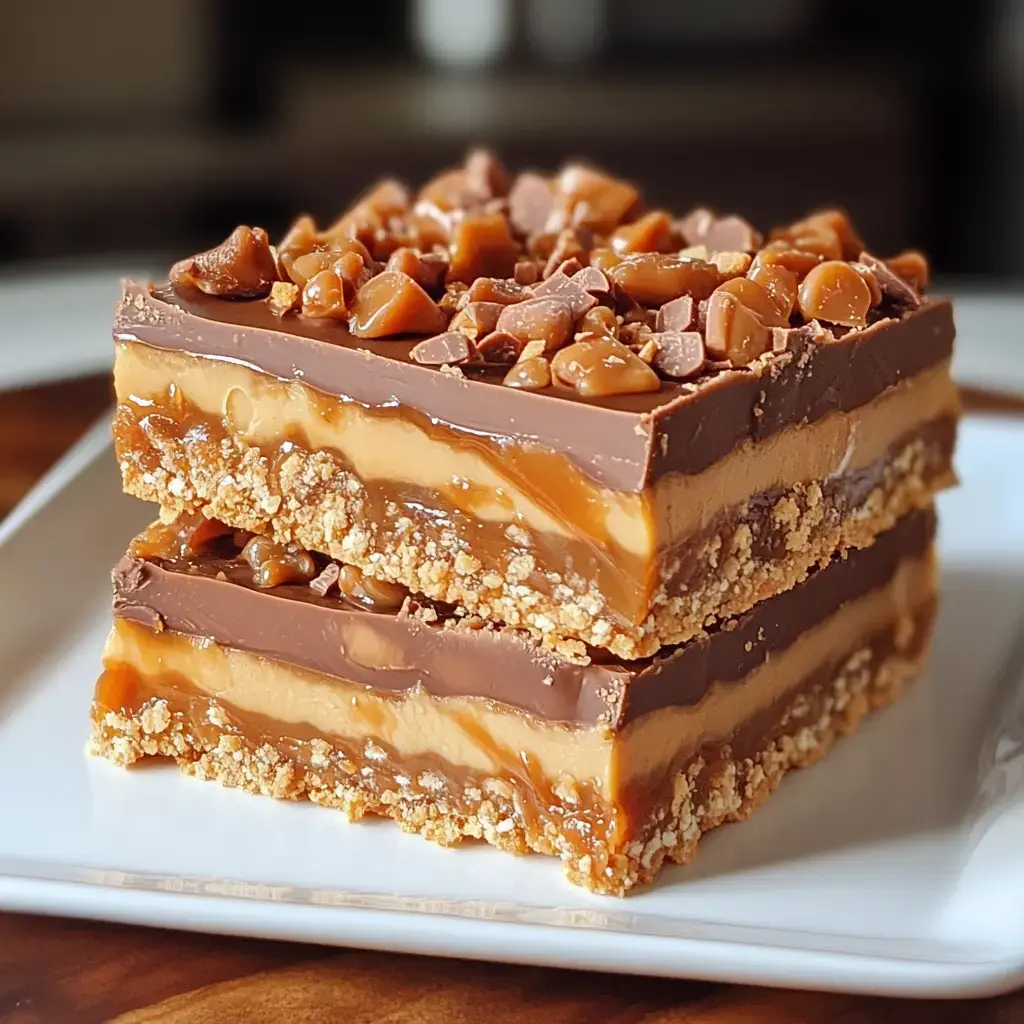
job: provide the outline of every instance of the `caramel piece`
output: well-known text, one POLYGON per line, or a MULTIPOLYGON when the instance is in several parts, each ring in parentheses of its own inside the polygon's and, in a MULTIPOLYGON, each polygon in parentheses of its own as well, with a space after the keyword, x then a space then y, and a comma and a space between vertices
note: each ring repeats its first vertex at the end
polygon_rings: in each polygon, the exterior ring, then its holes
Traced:
POLYGON ((309 215, 302 215, 295 220, 277 247, 277 258, 281 274, 290 279, 301 288, 306 279, 297 280, 292 270, 295 259, 316 249, 326 247, 317 233, 315 221, 309 215))
POLYGON ((506 305, 522 302, 527 296, 525 290, 512 279, 481 277, 473 281, 466 294, 466 302, 479 301, 494 302, 506 305))
POLYGON ((610 308, 603 306, 598 306, 585 313, 577 325, 578 329, 575 337, 576 341, 598 337, 618 339, 619 324, 616 316, 610 308))
POLYGON ((399 247, 389 256, 386 269, 404 273, 410 277, 426 291, 432 294, 437 292, 442 287, 448 268, 448 260, 444 255, 437 253, 421 254, 408 247, 399 247))
POLYGON ((747 274, 748 278, 757 284, 769 295, 781 317, 788 321, 796 302, 798 286, 797 274, 781 263, 766 262, 762 263, 755 262, 747 274))
POLYGON ((793 237, 820 234, 825 228, 830 238, 834 236, 838 240, 841 257, 846 260, 854 260, 864 248, 863 242, 857 234, 848 215, 842 209, 834 208, 815 212, 803 220, 791 225, 789 229, 793 237))
POLYGON ((266 301, 268 307, 276 316, 281 317, 296 308, 300 304, 301 293, 298 285, 291 282, 277 281, 272 285, 271 292, 266 301))
POLYGON ((688 260, 662 254, 635 254, 626 257, 606 271, 610 279, 620 287, 627 296, 644 305, 659 306, 685 294, 697 299, 707 298, 721 281, 721 275, 714 265, 698 260, 688 260))
POLYGON ((547 359, 542 354, 524 359, 516 363, 505 376, 503 383, 507 386, 527 390, 538 390, 550 386, 552 380, 551 369, 547 359))
POLYGON ((304 316, 315 318, 346 319, 348 315, 343 279, 334 269, 330 268, 318 272, 306 281, 302 294, 302 312, 304 316))
POLYGON ((406 186, 397 180, 388 178, 378 182, 357 201, 356 207, 370 211, 383 222, 402 215, 408 211, 411 201, 409 191, 406 186))
POLYGON ((668 331, 652 335, 652 341, 658 346, 653 358, 653 365, 662 375, 674 379, 684 379, 699 374, 705 365, 705 348, 702 336, 696 331, 686 331, 680 332, 668 331))
POLYGON ((597 247, 591 250, 589 259, 590 266, 606 273, 613 267, 621 263, 623 258, 610 247, 597 247))
POLYGON ((839 261, 842 257, 842 245, 839 236, 834 229, 824 222, 811 225, 798 225, 796 230, 789 228, 773 234, 776 240, 788 241, 793 249, 817 254, 826 260, 839 261))
POLYGON ((337 586, 341 594, 351 602, 373 610, 386 611, 400 608, 410 592, 404 586, 392 582, 379 580, 364 573, 354 566, 344 565, 339 567, 337 586))
POLYGON ((631 350, 619 342, 603 338, 573 344, 555 353, 551 363, 551 371, 554 378, 574 388, 580 395, 590 397, 646 392, 659 390, 661 385, 657 374, 631 350))
POLYGON ((412 360, 422 365, 457 365, 468 362, 476 358, 477 353, 471 341, 465 334, 458 331, 448 331, 417 343, 409 352, 412 360))
POLYGON ((460 168, 441 172, 422 187, 417 196, 416 208, 421 209, 425 204, 443 213, 478 207, 480 199, 469 186, 466 171, 460 168))
POLYGON ((513 273, 513 278, 516 284, 527 286, 534 284, 539 280, 541 271, 536 262, 531 260, 523 260, 516 263, 513 273))
POLYGON ((198 554, 213 540, 232 532, 231 528, 215 519, 208 518, 200 512, 181 513, 172 523, 154 522, 132 540, 128 553, 134 557, 150 560, 159 559, 175 560, 187 558, 198 554))
POLYGON ((386 271, 369 280, 359 291, 355 299, 350 320, 350 330, 354 336, 364 338, 380 338, 409 333, 432 335, 443 331, 446 325, 444 314, 426 292, 408 275, 394 271, 386 271))
POLYGON ((716 291, 728 292, 737 298, 767 326, 788 327, 788 316, 783 316, 775 301, 761 285, 749 278, 733 278, 723 283, 716 291))
POLYGON ((524 342, 535 340, 543 342, 545 351, 550 352, 565 344, 572 335, 574 320, 570 306, 563 299, 552 297, 541 297, 506 306, 497 320, 497 328, 524 342))
MULTIPOLYGON (((579 261, 586 257, 587 252, 592 244, 592 234, 587 230, 569 227, 562 230, 556 237, 553 246, 543 269, 542 277, 546 278, 560 269, 565 261, 575 258, 579 261)), ((572 272, 582 267, 581 261, 572 272)))
POLYGON ((451 331, 458 331, 464 334, 471 340, 475 341, 495 331, 500 313, 505 308, 502 304, 495 302, 471 302, 464 306, 453 319, 449 326, 451 331))
POLYGON ((535 235, 544 231, 554 209, 555 199, 551 185, 547 179, 535 173, 525 172, 517 177, 509 193, 509 219, 515 230, 525 236, 535 235))
POLYGON ((691 330, 695 325, 696 304, 691 296, 685 295, 664 304, 659 309, 656 317, 655 326, 657 331, 674 332, 685 332, 691 330))
POLYGON ((772 342, 772 330, 734 294, 724 289, 718 289, 709 299, 706 311, 705 342, 707 352, 714 358, 727 360, 735 366, 746 366, 770 349, 772 342))
POLYGON ((780 240, 769 243, 754 256, 751 272, 765 264, 781 265, 793 273, 799 281, 816 266, 822 262, 823 258, 818 253, 797 249, 788 240, 780 240))
POLYGON ((913 250, 907 250, 885 261, 889 268, 896 274, 908 283, 919 293, 923 292, 928 286, 930 279, 930 270, 926 259, 921 252, 913 250))
POLYGON ((177 286, 193 286, 207 294, 225 298, 263 298, 269 294, 274 281, 278 280, 278 270, 266 231, 259 227, 238 226, 221 245, 174 264, 170 273, 170 281, 177 286))
POLYGON ((500 214, 481 214, 467 217, 456 225, 452 232, 450 251, 451 261, 447 276, 449 281, 460 281, 470 284, 480 277, 493 277, 504 278, 512 275, 518 256, 518 247, 512 236, 507 219, 500 214))
POLYGON ((597 305, 598 300, 577 281, 573 278, 568 276, 562 269, 542 282, 530 288, 531 295, 535 297, 555 297, 563 300, 569 305, 574 318, 578 318, 597 305))
POLYGON ((610 241, 611 247, 620 254, 647 252, 669 252, 677 248, 673 223, 666 211, 656 210, 651 211, 632 223, 620 226, 611 234, 610 241))
POLYGON ((871 294, 867 285, 854 268, 844 261, 830 260, 818 266, 808 274, 800 285, 798 293, 799 309, 806 319, 819 319, 844 326, 861 327, 866 326, 866 315, 871 305, 871 294))
POLYGON ((639 193, 632 184, 619 180, 585 165, 576 164, 565 167, 556 179, 555 189, 564 198, 572 223, 577 226, 581 225, 603 234, 611 233, 623 220, 639 199, 639 193))
POLYGON ((477 350, 481 358, 486 362, 500 364, 510 364, 516 362, 523 348, 522 341, 503 331, 495 331, 477 343, 477 350))
POLYGON ((269 538, 257 535, 252 537, 242 550, 241 556, 253 568, 253 583, 260 588, 269 588, 288 583, 309 582, 317 575, 315 561, 308 552, 294 544, 282 545, 276 543, 269 538))
POLYGON ((710 256, 709 262, 713 263, 719 270, 723 278, 742 277, 750 269, 752 262, 752 257, 749 253, 737 251, 719 251, 710 256))
POLYGON ((483 200, 490 200, 507 196, 509 192, 510 179, 507 171, 493 153, 485 149, 474 149, 468 155, 464 163, 466 185, 471 192, 483 200))

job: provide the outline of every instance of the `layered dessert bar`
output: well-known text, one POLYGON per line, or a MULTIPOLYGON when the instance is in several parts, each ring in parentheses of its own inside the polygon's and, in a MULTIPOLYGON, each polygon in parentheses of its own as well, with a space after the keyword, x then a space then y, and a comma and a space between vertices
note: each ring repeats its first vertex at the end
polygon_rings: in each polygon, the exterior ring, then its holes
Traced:
POLYGON ((804 582, 651 657, 627 662, 600 648, 589 648, 585 665, 545 649, 528 631, 471 617, 315 553, 192 515, 141 534, 115 571, 114 621, 93 703, 93 751, 123 766, 153 755, 171 756, 189 774, 280 798, 305 798, 352 815, 382 814, 445 845, 473 836, 512 852, 537 851, 561 858, 570 879, 595 891, 619 895, 652 878, 665 861, 687 862, 704 832, 755 810, 790 768, 811 764, 870 710, 893 700, 924 659, 936 601, 932 544, 935 514, 928 508, 909 512, 867 546, 814 568, 804 582))
POLYGON ((599 650, 630 660, 713 634, 719 624, 795 587, 844 551, 867 547, 949 484, 959 400, 948 373, 954 330, 949 303, 924 297, 928 267, 915 252, 884 261, 869 253, 842 212, 824 211, 763 237, 741 218, 698 209, 681 218, 646 206, 631 184, 574 164, 554 176, 510 175, 487 153, 478 152, 413 194, 394 181, 383 182, 325 230, 305 216, 273 247, 263 229, 239 227, 221 246, 175 265, 166 283, 127 286, 116 318, 116 446, 127 493, 160 504, 164 521, 195 513, 359 568, 366 576, 535 638, 559 656, 583 665, 599 650))

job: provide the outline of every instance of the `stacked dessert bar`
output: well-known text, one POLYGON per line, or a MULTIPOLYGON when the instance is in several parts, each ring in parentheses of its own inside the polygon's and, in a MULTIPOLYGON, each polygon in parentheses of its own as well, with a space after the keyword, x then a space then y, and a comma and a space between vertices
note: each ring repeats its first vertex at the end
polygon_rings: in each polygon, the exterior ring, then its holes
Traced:
POLYGON ((870 710, 889 703, 923 664, 935 607, 933 493, 949 485, 959 404, 948 370, 955 328, 948 302, 923 298, 929 269, 919 253, 873 257, 842 212, 829 209, 763 236, 742 218, 698 208, 681 218, 645 205, 634 186, 583 165, 512 178, 491 154, 477 151, 415 192, 385 180, 327 229, 302 216, 274 247, 262 228, 238 227, 222 245, 174 265, 166 284, 127 284, 115 323, 116 448, 126 491, 161 508, 114 571, 114 623, 92 709, 94 751, 123 766, 150 755, 172 755, 186 772, 256 792, 383 816, 446 845, 470 836, 514 852, 536 851, 560 857, 572 882, 619 895, 652 878, 665 861, 687 862, 708 829, 748 816, 791 768, 811 764, 870 710))

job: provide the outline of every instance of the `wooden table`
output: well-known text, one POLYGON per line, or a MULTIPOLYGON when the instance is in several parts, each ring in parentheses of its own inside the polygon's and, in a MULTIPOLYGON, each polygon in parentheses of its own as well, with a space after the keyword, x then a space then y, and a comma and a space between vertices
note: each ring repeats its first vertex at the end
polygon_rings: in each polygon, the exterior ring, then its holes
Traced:
MULTIPOLYGON (((983 1003, 913 1002, 645 979, 320 948, 309 946, 178 933, 152 929, 0 913, 0 1024, 83 1024, 111 1019, 135 1022, 253 1022, 310 1022, 448 1024, 471 1020, 561 1022, 606 1021, 621 1024, 773 1024, 777 1022, 881 1022, 1010 1024, 1024 1021, 1024 992, 983 1003)), ((41 474, 111 401, 106 378, 89 379, 0 395, 0 516, 4 515, 41 474)), ((1020 403, 970 395, 971 406, 1022 409, 1020 403)))

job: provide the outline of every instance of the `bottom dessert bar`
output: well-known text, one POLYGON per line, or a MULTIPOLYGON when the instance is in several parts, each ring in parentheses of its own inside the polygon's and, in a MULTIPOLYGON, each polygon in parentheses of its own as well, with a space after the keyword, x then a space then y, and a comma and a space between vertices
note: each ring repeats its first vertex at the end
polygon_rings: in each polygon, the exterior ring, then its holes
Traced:
POLYGON ((187 773, 280 798, 303 798, 344 810, 353 818, 378 813, 447 846, 470 836, 515 853, 535 851, 560 857, 571 881, 598 892, 620 895, 652 879, 665 861, 687 862, 708 830, 746 817, 767 797, 790 768, 810 765, 869 711, 888 704, 923 666, 936 602, 933 550, 934 516, 931 510, 908 515, 870 547, 838 559, 802 583, 699 639, 635 663, 598 654, 586 665, 562 661, 513 633, 445 617, 446 611, 406 600, 398 610, 366 610, 359 588, 334 595, 294 582, 260 590, 237 549, 244 538, 225 534, 186 558, 145 560, 128 556, 115 571, 115 619, 93 705, 92 750, 122 766, 152 755, 170 755, 187 773))

